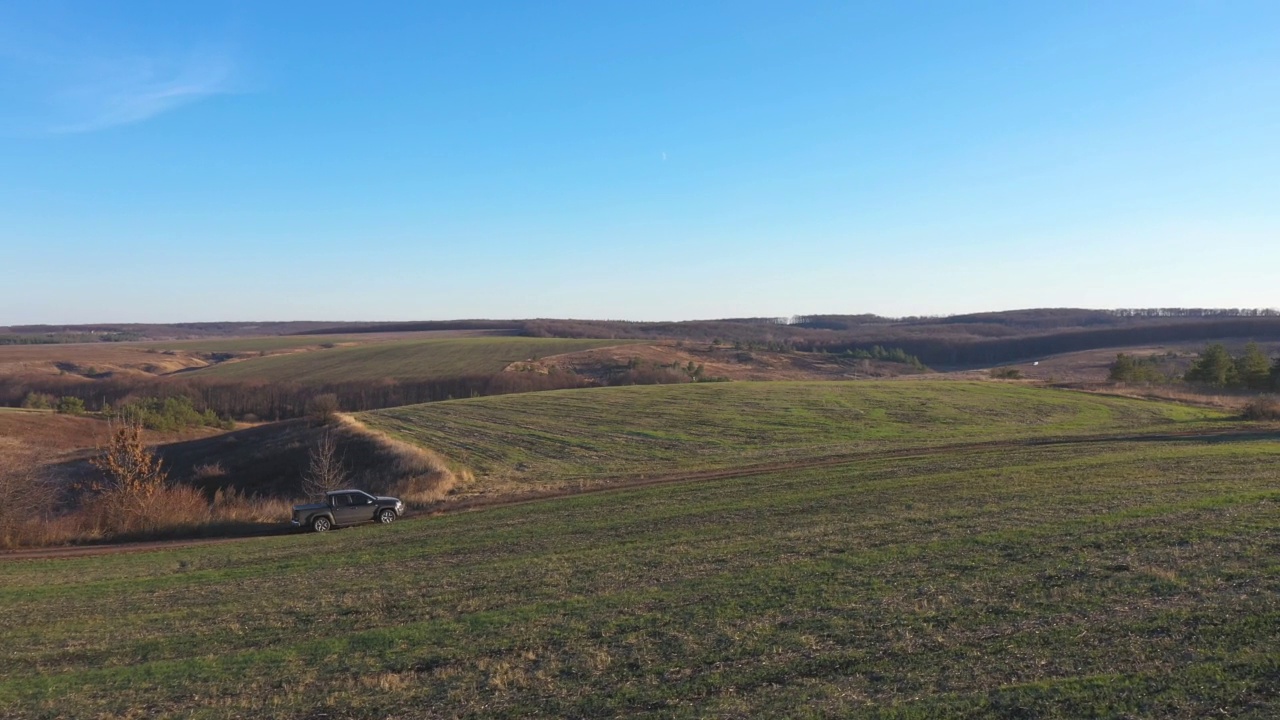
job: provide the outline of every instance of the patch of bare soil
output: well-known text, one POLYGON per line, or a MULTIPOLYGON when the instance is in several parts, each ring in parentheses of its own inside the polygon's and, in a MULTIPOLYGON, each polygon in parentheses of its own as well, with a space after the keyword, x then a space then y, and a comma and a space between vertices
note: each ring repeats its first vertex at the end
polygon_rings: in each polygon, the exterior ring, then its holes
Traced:
POLYGON ((858 360, 820 353, 782 352, 759 350, 737 350, 727 346, 684 342, 661 342, 650 344, 637 344, 608 347, 550 356, 535 361, 511 363, 505 370, 512 372, 533 372, 570 371, 604 384, 631 367, 668 367, 679 369, 702 367, 700 377, 752 381, 801 380, 840 380, 893 377, 913 373, 912 369, 904 364, 867 360, 858 360))

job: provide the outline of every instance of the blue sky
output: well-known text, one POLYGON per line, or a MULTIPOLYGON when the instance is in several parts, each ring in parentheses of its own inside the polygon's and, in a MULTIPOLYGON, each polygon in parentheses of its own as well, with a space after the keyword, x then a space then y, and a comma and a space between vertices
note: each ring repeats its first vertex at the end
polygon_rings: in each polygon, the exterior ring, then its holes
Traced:
POLYGON ((924 3, 328 3, 0 2, 0 324, 258 319, 432 319, 482 317, 673 319, 817 313, 943 314, 1028 307, 1280 306, 1280 5, 1274 2, 924 3))

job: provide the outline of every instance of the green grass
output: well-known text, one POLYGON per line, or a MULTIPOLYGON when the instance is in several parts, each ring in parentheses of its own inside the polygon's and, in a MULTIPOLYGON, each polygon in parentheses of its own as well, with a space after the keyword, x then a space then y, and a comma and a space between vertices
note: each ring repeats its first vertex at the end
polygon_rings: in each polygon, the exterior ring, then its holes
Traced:
POLYGON ((200 377, 275 382, 295 382, 314 383, 377 380, 427 380, 497 373, 512 362, 581 350, 621 344, 615 340, 588 340, 503 337, 466 338, 395 340, 351 347, 341 347, 287 355, 271 356, 221 364, 192 373, 191 377, 200 377))
MULTIPOLYGON (((770 475, 597 494, 404 523, 160 552, 0 564, 0 714, 7 718, 104 717, 665 717, 1122 718, 1277 717, 1280 704, 1280 442, 1134 442, 959 452, 770 475)), ((1113 414, 1139 406, 1109 406, 1113 414)))
POLYGON ((278 336, 148 342, 139 344, 140 347, 161 350, 176 350, 192 352, 226 352, 230 353, 287 351, 296 349, 313 348, 330 343, 360 343, 387 342, 387 338, 382 338, 358 335, 309 335, 307 336, 278 336))
POLYGON ((469 399, 388 409, 360 415, 372 427, 436 451, 485 478, 490 485, 542 488, 578 481, 630 477, 755 464, 797 462, 898 448, 1038 437, 1056 437, 1113 432, 1154 432, 1206 427, 1222 416, 1216 412, 1169 404, 996 383, 912 382, 856 382, 709 383, 691 386, 643 386, 550 392, 469 399))

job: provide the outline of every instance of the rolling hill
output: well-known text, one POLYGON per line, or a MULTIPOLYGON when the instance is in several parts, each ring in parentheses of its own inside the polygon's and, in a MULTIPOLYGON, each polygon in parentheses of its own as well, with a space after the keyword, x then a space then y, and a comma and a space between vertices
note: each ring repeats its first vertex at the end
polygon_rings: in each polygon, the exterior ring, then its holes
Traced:
POLYGON ((1275 562, 1280 444, 1266 441, 1119 442, 1019 449, 991 448, 590 495, 374 527, 144 553, 0 563, 0 643, 0 704, 7 718, 164 716, 173 717, 824 717, 879 718, 992 717, 1274 717, 1280 709, 1280 579, 1275 562))
POLYGON ((508 337, 417 339, 347 347, 338 347, 314 352, 256 358, 214 366, 191 373, 192 377, 270 382, 318 383, 378 380, 427 380, 468 376, 490 375, 502 371, 508 364, 572 351, 620 344, 613 340, 544 339, 508 337))
POLYGON ((704 383, 695 385, 618 387, 486 397, 394 408, 360 414, 358 418, 374 429, 432 450, 475 473, 478 480, 471 492, 508 492, 749 465, 798 463, 881 451, 994 441, 1203 428, 1223 415, 1212 411, 1174 405, 998 383, 867 381, 853 382, 704 383))

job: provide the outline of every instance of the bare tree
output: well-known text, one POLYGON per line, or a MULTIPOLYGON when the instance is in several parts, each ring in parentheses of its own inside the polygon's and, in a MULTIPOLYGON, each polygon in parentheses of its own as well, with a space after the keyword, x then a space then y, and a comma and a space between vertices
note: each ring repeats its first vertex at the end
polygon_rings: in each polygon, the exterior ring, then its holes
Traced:
POLYGON ((309 454, 307 470, 303 474, 302 489, 310 497, 322 496, 327 492, 342 488, 347 482, 348 474, 344 466, 344 456, 339 452, 337 439, 334 432, 326 431, 312 448, 309 454))

